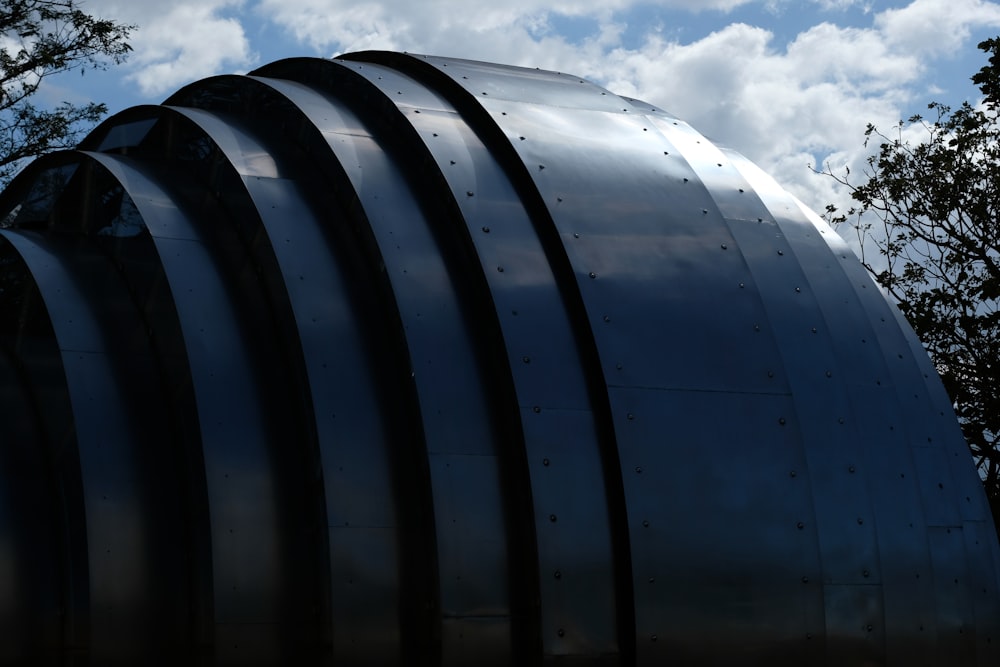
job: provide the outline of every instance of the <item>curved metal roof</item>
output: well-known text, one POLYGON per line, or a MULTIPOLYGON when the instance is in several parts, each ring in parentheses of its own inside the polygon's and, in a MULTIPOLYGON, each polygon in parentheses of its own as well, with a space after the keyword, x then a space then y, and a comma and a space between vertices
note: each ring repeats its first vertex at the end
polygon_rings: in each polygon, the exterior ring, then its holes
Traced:
POLYGON ((653 105, 619 96, 571 75, 445 58, 367 51, 332 60, 297 58, 191 84, 160 105, 131 108, 104 122, 78 148, 36 160, 0 197, 0 414, 6 426, 0 480, 6 590, 0 663, 71 654, 102 664, 133 664, 149 653, 214 664, 335 661, 339 664, 527 665, 557 658, 569 664, 992 664, 1000 658, 1000 558, 990 513, 948 400, 919 342, 835 233, 751 163, 653 105))

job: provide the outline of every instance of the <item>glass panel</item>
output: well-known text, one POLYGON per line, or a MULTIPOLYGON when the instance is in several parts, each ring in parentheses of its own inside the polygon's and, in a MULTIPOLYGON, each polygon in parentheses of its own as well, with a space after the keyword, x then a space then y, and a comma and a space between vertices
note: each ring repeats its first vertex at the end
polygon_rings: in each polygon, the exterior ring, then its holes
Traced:
POLYGON ((109 217, 108 224, 98 229, 97 236, 132 237, 139 235, 145 228, 144 222, 132 199, 118 183, 100 195, 99 199, 102 210, 107 212, 109 217))
POLYGON ((48 219, 56 200, 77 168, 77 163, 57 166, 40 172, 28 190, 26 196, 6 214, 0 222, 0 228, 24 226, 33 223, 38 223, 48 219))
POLYGON ((146 136, 156 122, 157 118, 149 118, 113 126, 101 142, 97 150, 105 152, 120 148, 137 146, 146 136))

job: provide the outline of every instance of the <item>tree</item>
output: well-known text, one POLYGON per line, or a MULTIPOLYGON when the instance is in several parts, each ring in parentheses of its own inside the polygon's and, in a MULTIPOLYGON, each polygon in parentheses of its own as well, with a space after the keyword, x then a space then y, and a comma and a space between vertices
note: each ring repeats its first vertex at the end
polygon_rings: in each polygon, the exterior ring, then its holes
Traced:
POLYGON ((134 27, 91 16, 82 11, 79 0, 0 0, 0 186, 9 181, 23 160, 50 151, 75 146, 82 133, 108 112, 105 104, 92 102, 82 105, 63 102, 51 109, 40 109, 29 101, 46 77, 63 72, 105 68, 109 62, 118 64, 123 61, 132 48, 126 40, 134 27))
POLYGON ((843 215, 833 205, 827 207, 828 219, 837 224, 851 224, 861 244, 863 264, 896 302, 926 348, 953 402, 967 441, 982 478, 996 518, 1000 519, 1000 109, 1000 37, 982 42, 978 47, 990 55, 988 63, 972 79, 984 96, 977 105, 965 103, 955 110, 938 103, 928 104, 931 118, 915 115, 887 135, 869 123, 865 135, 865 145, 880 144, 867 161, 863 184, 851 184, 849 169, 842 175, 834 174, 827 165, 824 172, 848 187, 855 204, 843 215))

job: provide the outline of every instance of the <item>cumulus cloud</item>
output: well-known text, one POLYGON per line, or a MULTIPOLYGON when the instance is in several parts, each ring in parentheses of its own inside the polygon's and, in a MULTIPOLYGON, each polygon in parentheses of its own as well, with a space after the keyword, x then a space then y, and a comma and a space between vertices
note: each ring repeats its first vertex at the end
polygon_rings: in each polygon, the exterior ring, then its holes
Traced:
POLYGON ((806 167, 832 161, 859 169, 866 155, 860 141, 867 120, 888 126, 899 120, 900 108, 911 94, 907 86, 917 78, 921 62, 913 54, 888 48, 878 31, 839 27, 824 23, 805 31, 784 48, 775 45, 773 34, 761 28, 736 23, 689 44, 665 41, 652 36, 639 50, 617 50, 604 66, 609 88, 647 99, 684 118, 715 141, 736 148, 766 169, 813 206, 821 207, 832 183, 823 183, 806 167))
POLYGON ((974 29, 1000 27, 1000 3, 984 0, 925 0, 897 1, 894 8, 875 11, 878 5, 868 0, 810 0, 809 5, 827 20, 780 39, 762 26, 726 22, 727 12, 753 4, 780 14, 801 10, 802 4, 788 0, 524 0, 425 0, 419 3, 396 0, 180 0, 164 3, 89 0, 89 10, 140 24, 126 76, 147 95, 162 95, 189 81, 217 73, 245 71, 259 60, 251 44, 262 32, 288 40, 293 53, 327 56, 365 49, 387 49, 447 55, 566 71, 590 78, 616 92, 645 99, 680 116, 713 139, 741 151, 764 168, 809 205, 820 209, 837 195, 833 180, 812 175, 806 164, 863 167, 862 133, 869 120, 888 129, 927 93, 922 77, 934 63, 967 44, 974 29), (629 25, 633 10, 655 8, 687 11, 692 20, 712 14, 720 29, 691 39, 693 32, 629 25), (580 20, 587 30, 570 38, 556 28, 564 20, 580 20), (839 24, 850 12, 852 24, 839 24))
POLYGON ((135 83, 145 97, 163 95, 192 80, 223 72, 244 70, 256 62, 238 13, 246 4, 241 0, 175 0, 169 3, 130 2, 121 4, 110 0, 90 0, 86 6, 88 12, 136 25, 138 29, 130 41, 134 49, 126 69, 126 80, 135 83))
POLYGON ((1000 25, 1000 5, 982 0, 950 0, 944 4, 938 0, 915 0, 904 8, 886 10, 875 17, 875 28, 886 40, 890 47, 930 55, 948 54, 960 48, 970 35, 970 27, 975 26, 995 28, 1000 25))

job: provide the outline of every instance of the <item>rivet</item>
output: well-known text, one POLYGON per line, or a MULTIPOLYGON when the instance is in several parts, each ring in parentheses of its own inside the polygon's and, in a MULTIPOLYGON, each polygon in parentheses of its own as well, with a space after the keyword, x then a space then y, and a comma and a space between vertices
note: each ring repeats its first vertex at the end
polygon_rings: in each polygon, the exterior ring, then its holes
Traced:
POLYGON ((839 417, 838 419, 838 423, 842 425, 846 422, 845 421, 843 417, 839 417))
POLYGON ((802 530, 804 529, 804 523, 802 522, 798 522, 796 525, 797 529, 802 530))
POLYGON ((470 190, 471 191, 467 191, 467 196, 470 197, 474 196, 474 192, 470 190))
POLYGON ((655 583, 655 578, 653 577, 649 577, 648 582, 648 583, 653 584, 655 583))
POLYGON ((744 193, 744 189, 743 188, 739 188, 739 192, 742 193, 744 193))
POLYGON ((538 166, 539 170, 544 170, 544 165, 539 164, 538 166))
POLYGON ((561 628, 557 630, 557 634, 559 637, 563 637, 565 634, 564 630, 561 628))
POLYGON ((490 227, 488 226, 483 226, 481 230, 485 233, 490 233, 490 227))
POLYGON ((663 154, 665 155, 669 155, 669 152, 668 151, 664 151, 663 154))
POLYGON ((525 137, 523 136, 519 136, 519 140, 523 141, 524 139, 525 141, 525 137))
POLYGON ((773 378, 774 376, 774 372, 769 370, 767 373, 768 378, 773 378))
POLYGON ((804 584, 808 584, 809 580, 809 578, 805 576, 804 575, 801 579, 802 583, 804 584))
POLYGON ((689 179, 685 177, 684 179, 683 177, 683 182, 687 183, 688 181, 689 183, 689 179))
POLYGON ((553 523, 557 521, 557 516, 554 514, 550 514, 549 517, 550 522, 554 522, 553 523))
POLYGON ((530 363, 530 361, 531 361, 529 356, 523 356, 522 358, 522 362, 526 364, 530 363))
POLYGON ((745 289, 745 284, 742 282, 739 283, 739 288, 743 289, 744 287, 745 289))
POLYGON ((783 256, 783 254, 784 254, 782 250, 778 250, 777 253, 779 256, 783 256))
POLYGON ((558 570, 556 570, 553 575, 555 579, 561 579, 561 572, 558 570))
POLYGON ((784 417, 780 417, 778 421, 780 425, 784 425, 786 424, 786 420, 784 417))
POLYGON ((589 278, 594 279, 597 277, 595 273, 593 272, 591 272, 587 275, 589 275, 589 278))
POLYGON ((622 370, 623 366, 621 363, 617 363, 616 366, 616 370, 622 370))
POLYGON ((806 633, 806 638, 807 640, 811 640, 813 636, 812 633, 806 633))
POLYGON ((642 472, 642 467, 640 466, 636 466, 635 469, 635 471, 637 474, 641 474, 642 472))
POLYGON ((708 214, 708 209, 702 209, 703 214, 708 214))
POLYGON ((722 245, 721 243, 721 248, 724 250, 728 249, 727 248, 727 244, 723 243, 722 245))
POLYGON ((579 233, 574 233, 573 236, 575 239, 579 239, 580 237, 579 233))
POLYGON ((454 160, 450 160, 450 164, 453 165, 457 164, 456 163, 454 160))
POLYGON ((414 110, 414 114, 415 113, 419 114, 420 112, 420 110, 414 110))
POLYGON ((557 202, 560 202, 560 204, 563 200, 563 198, 561 197, 557 197, 557 202))
POLYGON ((796 293, 800 293, 801 291, 800 287, 795 287, 795 291, 796 293))
POLYGON ((550 464, 550 459, 546 458, 543 458, 542 462, 543 466, 548 467, 550 464))
POLYGON ((654 642, 658 641, 657 640, 657 635, 655 634, 653 634, 650 636, 650 640, 654 642))
POLYGON ((862 571, 864 572, 862 573, 864 578, 868 578, 870 575, 869 569, 868 571, 867 569, 862 571))
POLYGON ((647 520, 643 520, 642 522, 642 526, 645 527, 649 527, 649 521, 647 520))
POLYGON ((504 272, 504 268, 502 266, 498 266, 497 269, 498 272, 502 273, 504 272))
POLYGON ((870 632, 873 630, 873 626, 871 624, 867 624, 869 625, 866 625, 866 629, 869 633, 870 632))
POLYGON ((810 332, 814 334, 817 333, 817 329, 816 327, 812 327, 810 332))
POLYGON ((632 413, 627 413, 627 419, 631 421, 632 420, 634 419, 634 414, 632 413))
POLYGON ((858 516, 857 521, 858 525, 863 525, 864 521, 863 518, 859 517, 858 516))
POLYGON ((603 320, 605 323, 609 323, 610 321, 610 317, 606 315, 604 317, 603 315, 603 320))
POLYGON ((832 372, 827 370, 825 374, 827 378, 831 378, 832 376, 832 372))
POLYGON ((850 473, 854 473, 856 469, 854 465, 850 465, 848 469, 850 473))
POLYGON ((536 414, 541 412, 541 410, 540 406, 535 406, 534 405, 533 410, 536 414))
POLYGON ((789 476, 793 478, 797 477, 797 471, 793 470, 791 472, 790 470, 789 476))

